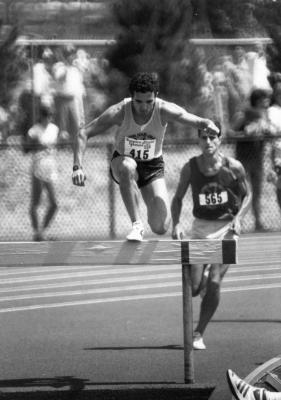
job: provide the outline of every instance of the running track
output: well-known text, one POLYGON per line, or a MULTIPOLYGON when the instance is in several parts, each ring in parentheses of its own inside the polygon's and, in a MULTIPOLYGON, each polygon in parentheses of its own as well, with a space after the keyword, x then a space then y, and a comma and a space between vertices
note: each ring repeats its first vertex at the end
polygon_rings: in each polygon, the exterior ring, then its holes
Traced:
MULTIPOLYGON (((98 266, 4 267, 0 269, 0 317, 2 321, 1 334, 2 356, 1 379, 23 379, 65 376, 72 376, 92 382, 135 381, 183 381, 182 362, 181 291, 181 269, 180 265, 152 266, 125 266, 98 266), (124 349, 122 354, 115 351, 124 349)), ((280 234, 260 234, 256 235, 243 235, 239 242, 239 264, 231 267, 225 277, 222 292, 222 303, 208 331, 208 351, 195 353, 195 374, 201 383, 206 379, 215 383, 217 388, 212 398, 218 400, 225 398, 228 392, 221 372, 224 367, 238 368, 241 375, 247 375, 255 363, 261 363, 281 352, 274 332, 279 326, 273 324, 280 312, 281 286, 281 245, 280 234), (241 322, 233 329, 233 320, 241 322), (258 316, 251 323, 251 318, 256 312, 258 316), (260 317, 262 328, 255 322, 260 317), (266 338, 262 335, 267 327, 266 338), (249 337, 254 328, 254 333, 249 337)), ((199 303, 197 298, 194 302, 194 315, 198 314, 199 303)))

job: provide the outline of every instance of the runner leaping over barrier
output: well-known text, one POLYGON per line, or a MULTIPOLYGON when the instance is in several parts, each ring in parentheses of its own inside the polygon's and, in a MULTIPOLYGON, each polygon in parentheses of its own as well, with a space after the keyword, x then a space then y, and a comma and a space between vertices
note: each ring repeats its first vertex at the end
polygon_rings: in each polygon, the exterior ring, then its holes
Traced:
POLYGON ((188 265, 193 264, 210 264, 214 263, 227 264, 237 264, 237 242, 233 239, 220 240, 216 239, 201 239, 199 240, 151 240, 139 242, 123 241, 89 241, 67 242, 26 242, 0 243, 0 267, 16 265, 17 266, 34 265, 38 266, 65 265, 146 265, 169 265, 182 264, 183 315, 184 359, 184 384, 194 384, 193 345, 192 306, 192 292, 188 265))

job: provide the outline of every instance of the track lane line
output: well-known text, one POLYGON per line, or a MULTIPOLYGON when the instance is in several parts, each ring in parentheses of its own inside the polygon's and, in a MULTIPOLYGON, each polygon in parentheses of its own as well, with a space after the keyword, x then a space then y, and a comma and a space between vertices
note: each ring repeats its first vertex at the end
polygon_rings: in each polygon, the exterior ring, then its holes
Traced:
MULTIPOLYGON (((122 296, 118 297, 111 297, 100 299, 66 302, 60 303, 40 304, 25 306, 12 307, 0 309, 0 313, 5 313, 36 310, 69 307, 88 305, 104 303, 109 303, 126 301, 143 300, 174 297, 182 296, 182 292, 172 292, 170 293, 166 293, 143 295, 122 296)), ((279 284, 260 285, 244 287, 223 288, 221 291, 227 293, 241 291, 255 290, 276 289, 281 288, 281 283, 277 283, 279 284)))

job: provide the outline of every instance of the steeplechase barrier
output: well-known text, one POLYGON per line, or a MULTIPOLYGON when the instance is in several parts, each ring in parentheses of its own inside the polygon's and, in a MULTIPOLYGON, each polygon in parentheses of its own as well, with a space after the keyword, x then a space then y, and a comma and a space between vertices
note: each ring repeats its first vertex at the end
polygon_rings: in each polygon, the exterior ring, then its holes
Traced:
POLYGON ((74 241, 14 242, 0 242, 0 267, 15 266, 92 265, 148 265, 171 265, 180 264, 182 269, 183 329, 184 351, 184 384, 144 384, 112 385, 105 387, 96 385, 90 392, 96 397, 106 399, 136 399, 140 398, 151 399, 208 399, 214 389, 214 385, 195 383, 192 338, 193 340, 193 325, 192 294, 189 264, 208 264, 212 263, 237 264, 237 241, 232 239, 227 240, 205 239, 203 240, 149 240, 141 242, 115 241, 74 241))

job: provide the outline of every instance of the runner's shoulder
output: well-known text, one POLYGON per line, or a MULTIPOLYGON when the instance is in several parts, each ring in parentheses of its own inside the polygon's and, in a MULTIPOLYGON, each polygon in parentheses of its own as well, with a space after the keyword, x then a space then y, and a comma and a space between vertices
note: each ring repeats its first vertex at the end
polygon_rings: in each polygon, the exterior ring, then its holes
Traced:
POLYGON ((228 163, 228 167, 234 172, 239 174, 238 175, 244 174, 244 168, 241 162, 233 157, 229 156, 228 156, 224 158, 226 158, 228 163))
POLYGON ((181 171, 181 175, 185 177, 186 178, 188 177, 189 178, 191 174, 191 160, 187 161, 183 166, 181 171))
POLYGON ((124 118, 124 112, 125 114, 124 107, 124 103, 122 100, 121 102, 114 104, 110 106, 104 111, 103 115, 108 118, 112 119, 117 125, 121 125, 122 122, 124 118))

